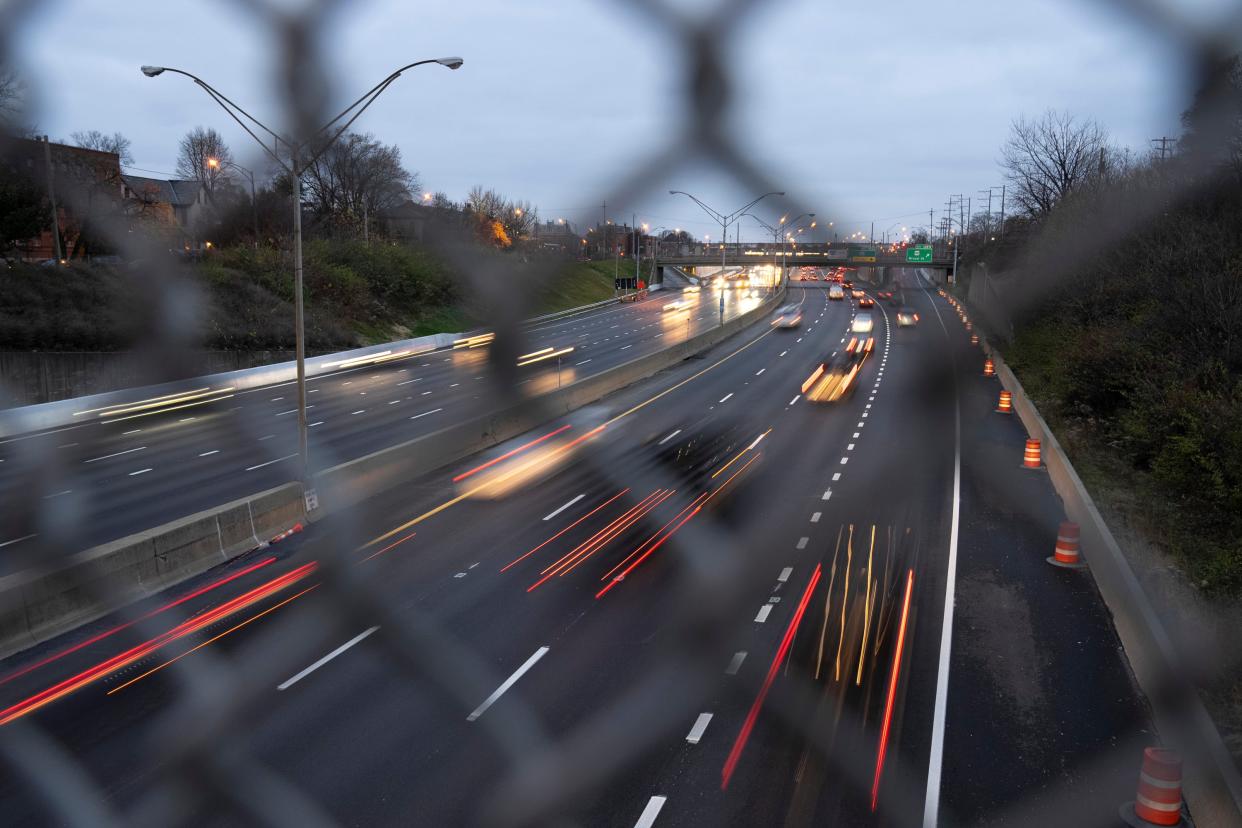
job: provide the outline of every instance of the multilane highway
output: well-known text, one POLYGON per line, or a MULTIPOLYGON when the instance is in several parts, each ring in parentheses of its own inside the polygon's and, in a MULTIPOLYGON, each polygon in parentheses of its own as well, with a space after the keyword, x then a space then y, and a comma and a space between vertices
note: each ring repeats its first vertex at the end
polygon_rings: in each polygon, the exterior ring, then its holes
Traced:
MULTIPOLYGON (((149 528, 295 479, 297 396, 294 382, 241 391, 209 405, 147 415, 145 411, 104 421, 87 414, 84 424, 0 439, 0 500, 6 503, 0 528, 0 572, 10 569, 3 561, 37 543, 53 525, 68 516, 81 531, 73 541, 87 547, 149 528)), ((434 431, 479 411, 488 394, 496 393, 486 347, 427 353, 374 365, 349 368, 308 379, 309 452, 313 469, 322 469, 434 431)), ((519 387, 537 392, 565 384, 667 347, 719 324, 719 293, 723 293, 726 320, 759 304, 748 290, 730 289, 699 293, 657 292, 644 301, 620 304, 525 328, 526 341, 517 356, 547 348, 574 350, 558 360, 539 361, 519 368, 519 387), (664 306, 680 298, 691 305, 672 325, 664 306)))
MULTIPOLYGON (((151 601, 140 633, 112 617, 7 662, 0 673, 0 727, 31 717, 83 762, 116 806, 128 807, 177 770, 178 747, 200 736, 257 756, 345 824, 470 825, 497 807, 507 821, 545 823, 557 814, 590 825, 709 825, 1114 824, 1117 804, 1133 791, 1133 743, 1148 726, 1097 596, 1041 561, 1049 551, 1041 523, 1056 516, 1047 481, 1019 471, 1016 451, 996 464, 995 449, 1013 439, 1012 422, 994 423, 968 338, 946 303, 907 276, 906 299, 923 317, 914 329, 896 329, 891 306, 875 306, 875 346, 850 396, 829 406, 807 403, 799 389, 824 359, 847 345, 854 303, 829 301, 823 289, 790 289, 805 314, 801 328, 782 331, 760 323, 708 352, 504 447, 382 496, 270 549, 258 551, 151 601), (372 594, 346 614, 318 570, 332 560, 347 567, 372 594), (217 723, 214 686, 250 699, 254 714, 217 723), (1045 823, 1048 790, 1070 809, 1045 823), (1058 621, 1044 629, 1044 601, 1054 604, 1058 621), (952 618, 958 586, 969 602, 952 618), (1064 688, 1074 705, 1054 706, 1064 688)), ((9 776, 0 781, 0 801, 16 823, 40 821, 31 786, 9 776)), ((208 795, 188 806, 196 816, 235 821, 228 795, 208 795)))

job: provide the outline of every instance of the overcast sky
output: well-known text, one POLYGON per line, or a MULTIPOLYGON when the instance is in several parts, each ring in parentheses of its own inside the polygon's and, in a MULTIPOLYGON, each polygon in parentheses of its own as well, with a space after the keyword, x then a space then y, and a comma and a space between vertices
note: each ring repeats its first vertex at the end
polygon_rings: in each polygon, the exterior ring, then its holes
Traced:
MULTIPOLYGON (((738 21, 726 50, 735 83, 728 134, 773 182, 843 232, 920 224, 953 193, 972 194, 1003 181, 995 160, 1013 118, 1056 108, 1100 120, 1120 143, 1142 152, 1155 136, 1176 134, 1189 82, 1176 56, 1158 37, 1113 14, 1108 3, 1077 0, 956 0, 935 4, 905 0, 773 0, 738 21)), ((351 2, 325 26, 320 44, 332 78, 331 101, 347 103, 399 65, 425 57, 461 55, 466 65, 455 73, 437 66, 417 68, 396 82, 356 125, 399 148, 425 187, 460 199, 476 183, 536 204, 544 218, 564 217, 579 226, 599 220, 601 201, 648 158, 674 140, 687 113, 684 51, 666 27, 618 2, 579 0, 467 0, 455 3, 351 2)), ((258 116, 280 123, 282 113, 274 69, 279 57, 269 30, 238 1, 49 2, 15 33, 16 58, 33 91, 37 127, 57 138, 82 128, 122 132, 132 139, 136 167, 172 175, 179 136, 197 124, 219 128, 241 163, 262 164, 250 141, 207 96, 182 77, 144 78, 137 67, 145 63, 173 66, 198 74, 258 116)), ((726 212, 752 197, 724 171, 691 164, 667 174, 631 204, 610 203, 610 219, 638 211, 639 221, 719 235, 690 201, 666 194, 669 188, 689 190, 726 212)), ((1230 4, 1227 0, 1177 0, 1204 24, 1230 4)), ((673 2, 692 16, 710 11, 713 0, 673 2)))

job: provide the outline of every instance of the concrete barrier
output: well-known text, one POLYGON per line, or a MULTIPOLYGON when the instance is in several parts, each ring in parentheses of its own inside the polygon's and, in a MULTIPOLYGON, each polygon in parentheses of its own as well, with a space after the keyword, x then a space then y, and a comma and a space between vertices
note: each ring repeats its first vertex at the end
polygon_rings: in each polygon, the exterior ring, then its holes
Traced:
POLYGON ((769 313, 785 296, 782 288, 754 309, 714 328, 655 354, 640 357, 536 398, 520 401, 504 409, 467 420, 413 440, 387 448, 323 471, 315 476, 314 484, 323 512, 343 508, 529 431, 550 419, 563 415, 670 367, 726 339, 769 313))
POLYGON ((1188 674, 1164 626, 1129 563, 1056 438, 999 352, 983 339, 984 352, 991 357, 1002 386, 1012 394, 1013 406, 1031 437, 1041 441, 1046 470, 1069 519, 1080 526, 1081 553, 1107 607, 1135 678, 1152 706, 1155 722, 1167 742, 1184 752, 1187 763, 1185 798, 1199 825, 1242 825, 1242 778, 1211 717, 1187 679, 1188 674))
POLYGON ((173 585, 246 552, 303 518, 302 484, 291 483, 91 549, 61 561, 54 567, 33 569, 0 578, 0 659, 94 620, 126 604, 173 585))

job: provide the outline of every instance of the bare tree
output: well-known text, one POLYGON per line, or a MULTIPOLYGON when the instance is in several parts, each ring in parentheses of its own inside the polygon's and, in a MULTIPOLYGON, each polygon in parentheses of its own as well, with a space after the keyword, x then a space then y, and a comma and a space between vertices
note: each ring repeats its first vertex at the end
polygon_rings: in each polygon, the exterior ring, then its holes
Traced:
POLYGON ((131 164, 133 160, 130 150, 132 141, 119 132, 114 132, 110 136, 94 129, 82 131, 76 131, 71 134, 71 140, 75 145, 83 148, 112 153, 118 155, 121 163, 127 165, 131 164))
POLYGON ((329 148, 306 171, 305 197, 317 214, 357 223, 367 211, 373 216, 382 211, 394 208, 406 202, 418 187, 418 177, 403 166, 400 149, 394 145, 384 145, 369 134, 347 133, 329 148))
POLYGON ((231 152, 221 136, 216 130, 199 126, 185 135, 180 141, 176 172, 182 178, 201 182, 208 195, 212 196, 231 187, 232 177, 227 163, 232 161, 231 152))
POLYGON ((21 118, 23 106, 24 88, 20 78, 13 69, 6 67, 0 67, 0 126, 12 130, 21 118))
POLYGON ((1013 197, 1021 210, 1034 217, 1043 217, 1063 198, 1107 169, 1111 152, 1106 131, 1093 119, 1080 120, 1068 113, 1049 110, 1036 120, 1021 118, 1012 124, 1010 136, 1003 147, 1001 164, 1012 187, 1013 197))

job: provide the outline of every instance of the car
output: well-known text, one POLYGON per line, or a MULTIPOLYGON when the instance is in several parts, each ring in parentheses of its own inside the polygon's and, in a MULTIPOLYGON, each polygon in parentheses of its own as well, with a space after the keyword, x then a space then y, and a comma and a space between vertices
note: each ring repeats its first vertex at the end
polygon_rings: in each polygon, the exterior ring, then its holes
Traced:
POLYGON ((850 329, 851 333, 870 333, 873 329, 874 325, 873 316, 869 313, 860 313, 855 316, 850 329))
POLYGON ((829 300, 844 300, 845 296, 844 291, 839 284, 834 284, 829 287, 828 296, 829 300))
POLYGON ((802 314, 801 307, 796 304, 789 304, 780 308, 772 323, 773 326, 779 328, 796 328, 801 324, 802 318, 802 314))
POLYGON ((875 306, 874 300, 864 294, 859 300, 859 308, 867 308, 875 306))
POLYGON ((864 291, 860 289, 852 289, 851 295, 856 299, 862 299, 865 295, 864 291))
POLYGON ((841 282, 842 287, 846 289, 853 289, 853 284, 852 280, 844 279, 841 282))
POLYGON ((896 320, 898 327, 910 327, 914 326, 918 323, 919 317, 917 313, 911 309, 907 308, 900 308, 896 315, 896 320))
POLYGON ((855 381, 869 353, 858 349, 836 352, 818 366, 802 385, 802 393, 810 403, 827 403, 842 399, 851 393, 855 385, 855 381))
POLYGON ((689 305, 688 301, 678 299, 663 306, 663 312, 674 312, 686 309, 689 305))
POLYGON ((682 291, 683 294, 695 294, 701 292, 701 287, 698 285, 690 285, 683 288, 682 291))

